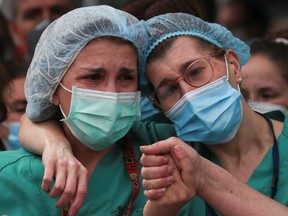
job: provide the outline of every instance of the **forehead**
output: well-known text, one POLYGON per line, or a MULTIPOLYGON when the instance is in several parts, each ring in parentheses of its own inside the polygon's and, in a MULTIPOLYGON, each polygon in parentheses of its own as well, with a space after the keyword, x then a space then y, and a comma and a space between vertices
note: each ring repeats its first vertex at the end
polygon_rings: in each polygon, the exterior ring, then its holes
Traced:
POLYGON ((147 64, 147 73, 149 73, 150 69, 154 70, 158 70, 169 65, 169 67, 175 67, 177 68, 185 62, 187 62, 200 57, 208 53, 199 45, 199 39, 189 36, 178 36, 177 38, 170 47, 170 48, 166 50, 165 54, 158 58, 157 57, 153 60, 147 64))
POLYGON ((117 67, 129 67, 137 72, 137 52, 132 43, 108 38, 99 38, 90 42, 83 48, 75 59, 65 76, 69 73, 70 69, 74 67, 93 68, 101 67, 102 68, 107 68, 107 70, 111 70, 116 69, 117 71, 117 67))
POLYGON ((247 64, 243 65, 242 69, 244 76, 244 78, 251 79, 255 79, 255 81, 263 82, 263 85, 266 85, 270 83, 274 80, 278 82, 279 81, 283 79, 281 75, 280 68, 279 69, 275 62, 271 61, 270 59, 263 55, 254 55, 252 56, 251 56, 247 64))
POLYGON ((168 61, 172 63, 182 61, 186 61, 187 59, 196 58, 203 56, 206 52, 205 51, 200 45, 199 39, 189 36, 178 36, 171 46, 167 51, 162 59, 164 61, 168 61))
POLYGON ((38 8, 51 7, 59 5, 67 5, 67 6, 71 5, 71 0, 18 0, 16 8, 18 12, 19 12, 33 8, 38 8))
MULTIPOLYGON (((106 37, 108 38, 103 37, 105 38, 98 38, 91 41, 82 49, 76 59, 92 54, 91 57, 98 55, 97 59, 100 59, 105 56, 101 56, 103 55, 119 57, 124 59, 127 57, 125 55, 121 56, 117 56, 118 52, 123 52, 128 54, 132 54, 132 52, 136 59, 137 57, 137 53, 136 49, 132 43, 127 41, 122 40, 117 38, 112 38, 106 37)), ((125 59, 127 60, 129 61, 129 59, 125 59)))

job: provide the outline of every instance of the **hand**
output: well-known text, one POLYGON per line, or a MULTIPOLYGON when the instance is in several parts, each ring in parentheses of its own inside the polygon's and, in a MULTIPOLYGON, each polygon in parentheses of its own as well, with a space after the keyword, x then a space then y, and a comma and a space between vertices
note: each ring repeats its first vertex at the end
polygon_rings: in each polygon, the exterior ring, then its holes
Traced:
POLYGON ((51 197, 56 197, 61 195, 60 199, 57 201, 56 206, 59 207, 63 207, 68 204, 71 204, 69 212, 74 214, 78 212, 85 198, 87 192, 88 176, 88 171, 73 155, 70 145, 66 144, 67 140, 62 140, 58 136, 58 139, 53 140, 49 140, 45 146, 43 153, 42 159, 45 169, 42 185, 42 189, 48 192, 51 197), (50 185, 54 177, 55 183, 52 189, 50 191, 50 185))
POLYGON ((198 190, 202 190, 204 183, 201 176, 201 158, 192 147, 189 146, 177 138, 170 138, 166 140, 161 141, 149 146, 145 146, 141 147, 141 151, 144 153, 141 159, 141 162, 143 166, 142 171, 143 179, 143 187, 146 189, 145 194, 149 199, 144 210, 145 215, 176 215, 178 210, 194 196, 198 190), (171 172, 174 179, 174 183, 170 180, 171 172), (166 210, 166 214, 162 212, 166 210))

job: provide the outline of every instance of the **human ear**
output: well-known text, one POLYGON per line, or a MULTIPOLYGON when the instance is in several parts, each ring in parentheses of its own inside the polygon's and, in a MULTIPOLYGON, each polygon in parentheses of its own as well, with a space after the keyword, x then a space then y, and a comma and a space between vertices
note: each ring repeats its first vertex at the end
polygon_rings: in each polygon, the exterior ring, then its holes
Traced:
POLYGON ((52 103, 57 106, 60 104, 60 100, 58 94, 58 89, 57 89, 52 97, 52 103))
POLYGON ((239 84, 241 83, 243 74, 242 75, 241 67, 238 56, 236 52, 232 50, 228 50, 226 53, 226 56, 229 68, 230 73, 234 75, 236 83, 239 84))

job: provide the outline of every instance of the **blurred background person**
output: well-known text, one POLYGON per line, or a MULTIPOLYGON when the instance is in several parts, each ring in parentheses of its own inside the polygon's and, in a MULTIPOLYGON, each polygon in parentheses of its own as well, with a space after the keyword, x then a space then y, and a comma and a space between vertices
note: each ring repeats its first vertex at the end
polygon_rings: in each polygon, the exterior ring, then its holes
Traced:
POLYGON ((181 12, 190 14, 201 17, 205 20, 210 22, 214 21, 215 11, 215 7, 214 0, 193 0, 195 1, 187 0, 130 0, 121 8, 125 11, 135 16, 139 19, 142 19, 146 20, 153 17, 161 14, 168 13, 181 12))
POLYGON ((123 8, 121 7, 129 0, 82 0, 82 6, 86 6, 101 5, 109 5, 115 8, 119 9, 123 8))
POLYGON ((0 61, 7 61, 10 59, 14 58, 14 54, 13 52, 15 49, 15 47, 11 37, 9 33, 8 28, 7 22, 5 18, 1 12, 0 13, 0 61))
POLYGON ((56 19, 65 13, 78 6, 77 1, 78 3, 81 1, 67 0, 2 0, 2 4, 1 8, 2 12, 8 23, 8 29, 11 36, 16 47, 15 51, 17 56, 20 56, 24 58, 30 58, 27 52, 28 48, 27 42, 27 38, 29 34, 33 29, 36 25, 46 20, 50 22, 56 19))
MULTIPOLYGON (((265 4, 265 11, 268 17, 268 23, 266 35, 270 35, 286 29, 288 25, 288 1, 286 0, 281 0, 273 1, 273 4, 271 1, 267 0, 263 2, 259 0, 259 4, 265 4)), ((253 0, 255 1, 257 0, 253 0)))
POLYGON ((18 136, 20 125, 20 118, 25 112, 26 107, 27 103, 24 92, 24 84, 27 72, 29 66, 29 62, 27 61, 12 60, 5 63, 4 66, 5 68, 4 75, 6 71, 6 77, 7 81, 3 85, 2 94, 3 92, 3 98, 6 106, 7 112, 7 116, 6 120, 2 125, 1 129, 3 135, 1 137, 2 142, 6 145, 7 149, 15 150, 21 147, 19 141, 18 136))
POLYGON ((7 110, 6 105, 4 99, 3 91, 4 89, 4 85, 6 82, 6 73, 3 71, 5 70, 2 64, 0 64, 0 151, 2 151, 7 149, 6 142, 5 144, 2 140, 2 137, 7 137, 9 132, 8 133, 8 129, 3 125, 2 124, 5 120, 7 117, 7 110))
MULTIPOLYGON (((241 85, 241 90, 246 100, 247 100, 254 110, 263 113, 277 110, 282 112, 282 114, 287 115, 288 111, 288 39, 283 37, 277 37, 273 39, 263 39, 252 42, 251 47, 251 56, 247 64, 243 66, 243 79, 241 85)), ((284 116, 278 120, 284 120, 284 116)))
POLYGON ((262 37, 266 32, 268 19, 267 15, 265 11, 265 4, 261 2, 257 2, 256 0, 216 0, 216 11, 215 22, 219 23, 219 24, 224 26, 230 30, 235 36, 245 41, 251 38, 258 37, 262 37))

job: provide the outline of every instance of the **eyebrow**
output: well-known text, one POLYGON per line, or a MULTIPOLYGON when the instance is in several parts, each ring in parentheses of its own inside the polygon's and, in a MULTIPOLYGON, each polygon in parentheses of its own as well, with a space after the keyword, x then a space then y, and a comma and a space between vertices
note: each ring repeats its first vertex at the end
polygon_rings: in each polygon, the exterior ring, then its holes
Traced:
MULTIPOLYGON (((82 70, 92 73, 106 73, 107 71, 107 69, 103 67, 91 68, 89 68, 81 67, 82 70)), ((130 68, 126 67, 122 67, 121 66, 120 71, 121 74, 126 73, 126 74, 137 73, 137 68, 130 68)))
POLYGON ((103 67, 91 68, 80 67, 82 71, 83 70, 86 71, 90 73, 104 73, 108 71, 103 67))
POLYGON ((121 67, 120 69, 120 73, 123 74, 128 74, 137 73, 137 71, 138 73, 137 68, 131 68, 125 67, 121 67))
POLYGON ((200 56, 199 58, 197 58, 191 59, 187 61, 182 64, 181 63, 180 69, 181 73, 185 72, 185 71, 188 67, 189 66, 194 62, 201 58, 200 56))

